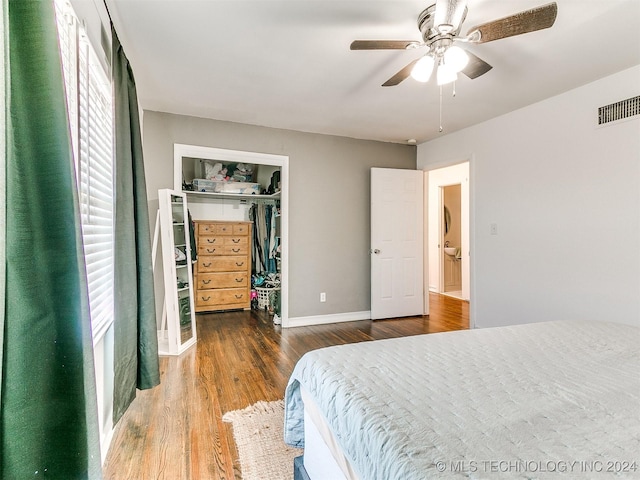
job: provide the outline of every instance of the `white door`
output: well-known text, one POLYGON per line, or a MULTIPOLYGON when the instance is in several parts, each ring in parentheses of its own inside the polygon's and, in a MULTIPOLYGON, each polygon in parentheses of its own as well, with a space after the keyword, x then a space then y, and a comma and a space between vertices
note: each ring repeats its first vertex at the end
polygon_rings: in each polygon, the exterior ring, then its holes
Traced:
POLYGON ((424 175, 423 171, 377 168, 371 168, 371 319, 377 319, 421 315, 424 311, 423 272, 423 181, 424 175))

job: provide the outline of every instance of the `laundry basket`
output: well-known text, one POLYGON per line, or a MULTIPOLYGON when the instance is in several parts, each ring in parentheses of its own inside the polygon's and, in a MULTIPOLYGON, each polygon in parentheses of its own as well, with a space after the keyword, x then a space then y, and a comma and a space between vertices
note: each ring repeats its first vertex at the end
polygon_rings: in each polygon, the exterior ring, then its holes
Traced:
POLYGON ((274 306, 270 304, 271 294, 272 292, 279 291, 281 287, 254 287, 258 295, 258 308, 261 309, 272 310, 274 306))

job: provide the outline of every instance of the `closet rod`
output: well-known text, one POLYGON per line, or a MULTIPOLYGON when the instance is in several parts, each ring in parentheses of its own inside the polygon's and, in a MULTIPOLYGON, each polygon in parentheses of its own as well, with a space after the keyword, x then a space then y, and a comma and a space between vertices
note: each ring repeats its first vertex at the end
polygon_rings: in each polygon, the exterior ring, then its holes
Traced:
POLYGON ((278 206, 280 204, 280 200, 278 199, 272 199, 260 198, 254 199, 248 198, 246 199, 241 199, 240 201, 241 203, 260 204, 274 205, 278 206))

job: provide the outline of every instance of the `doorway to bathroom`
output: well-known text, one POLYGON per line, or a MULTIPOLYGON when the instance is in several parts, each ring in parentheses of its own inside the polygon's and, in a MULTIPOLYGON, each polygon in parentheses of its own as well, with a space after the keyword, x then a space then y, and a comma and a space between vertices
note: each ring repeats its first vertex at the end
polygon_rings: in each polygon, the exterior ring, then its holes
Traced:
POLYGON ((441 222, 440 229, 441 237, 440 244, 444 253, 439 257, 442 263, 440 271, 441 277, 441 293, 458 298, 462 299, 462 278, 461 219, 461 184, 448 185, 440 188, 440 195, 442 207, 441 212, 441 222))
POLYGON ((429 261, 428 283, 430 291, 470 301, 470 247, 469 234, 470 230, 469 199, 469 161, 452 166, 428 171, 428 249, 429 261))

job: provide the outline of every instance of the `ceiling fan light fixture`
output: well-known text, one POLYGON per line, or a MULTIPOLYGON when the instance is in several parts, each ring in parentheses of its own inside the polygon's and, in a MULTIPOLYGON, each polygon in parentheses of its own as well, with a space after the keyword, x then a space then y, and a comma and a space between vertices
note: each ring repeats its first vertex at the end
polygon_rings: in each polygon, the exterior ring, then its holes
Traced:
POLYGON ((467 65, 469 61, 469 58, 467 54, 462 48, 455 46, 450 46, 445 52, 443 57, 446 67, 457 73, 463 70, 467 65))
POLYGON ((434 58, 430 55, 425 55, 417 61, 413 68, 411 72, 411 76, 417 81, 422 82, 426 82, 430 79, 434 66, 435 62, 434 58))
POLYGON ((437 71, 437 85, 440 86, 453 82, 457 80, 457 73, 451 68, 444 64, 439 64, 437 71))
POLYGON ((493 41, 549 28, 554 25, 559 10, 556 1, 479 25, 467 30, 467 36, 459 35, 467 14, 467 4, 469 0, 432 0, 436 2, 423 10, 418 17, 418 27, 423 41, 409 40, 354 40, 350 46, 350 50, 395 50, 423 48, 427 49, 422 58, 415 58, 394 75, 382 84, 383 88, 398 85, 410 76, 421 82, 427 82, 433 74, 433 69, 437 68, 437 84, 440 86, 457 80, 457 73, 463 73, 467 78, 474 79, 485 74, 492 69, 490 65, 470 51, 454 46, 455 42, 482 44, 493 41))

